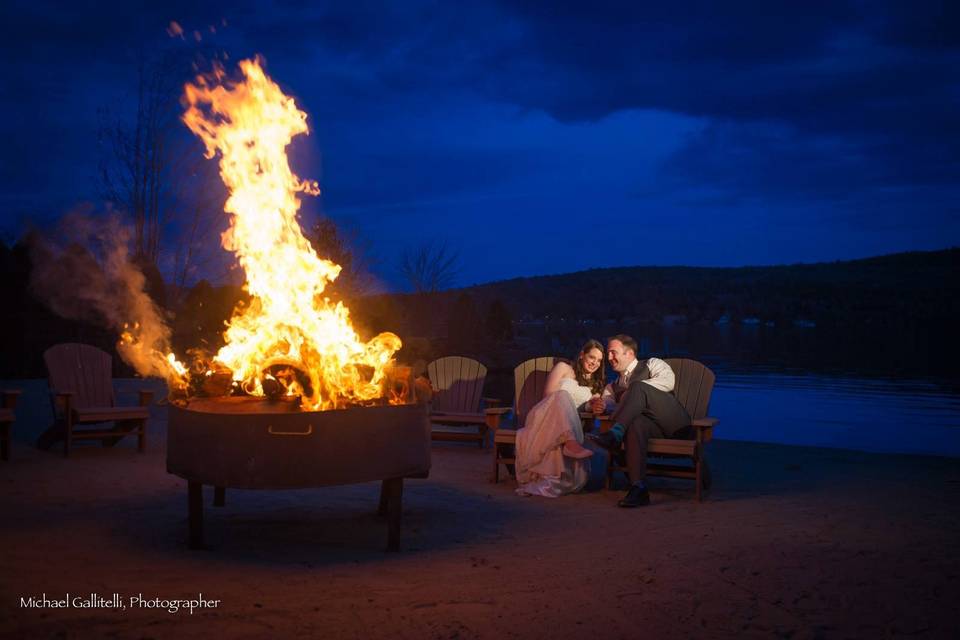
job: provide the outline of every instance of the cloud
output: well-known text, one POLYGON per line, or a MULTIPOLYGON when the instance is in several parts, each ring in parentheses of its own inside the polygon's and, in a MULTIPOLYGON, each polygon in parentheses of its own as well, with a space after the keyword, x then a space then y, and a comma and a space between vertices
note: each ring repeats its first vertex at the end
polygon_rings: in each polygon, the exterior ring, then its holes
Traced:
MULTIPOLYGON (((301 0, 259 0, 219 5, 174 0, 162 3, 51 6, 42 2, 18 5, 0 27, 6 59, 0 138, 17 153, 16 167, 0 173, 0 189, 19 212, 93 196, 82 191, 96 162, 96 107, 133 91, 137 48, 180 47, 188 54, 225 50, 232 61, 257 53, 266 55, 269 72, 309 115, 313 134, 306 143, 304 177, 319 178, 329 212, 376 212, 443 225, 451 209, 469 209, 485 220, 488 202, 507 220, 528 214, 574 218, 582 210, 631 217, 634 208, 663 212, 665 221, 684 217, 688 227, 741 207, 741 221, 783 212, 814 208, 840 228, 881 207, 891 228, 911 214, 918 224, 944 228, 944 242, 957 242, 956 224, 945 224, 943 211, 957 212, 955 180, 960 164, 960 23, 957 3, 842 0, 798 3, 684 1, 671 3, 489 1, 477 3, 385 2, 313 3, 301 0), (185 34, 203 32, 203 47, 165 33, 174 20, 185 34)), ((502 242, 488 225, 479 225, 471 240, 479 251, 502 242)))

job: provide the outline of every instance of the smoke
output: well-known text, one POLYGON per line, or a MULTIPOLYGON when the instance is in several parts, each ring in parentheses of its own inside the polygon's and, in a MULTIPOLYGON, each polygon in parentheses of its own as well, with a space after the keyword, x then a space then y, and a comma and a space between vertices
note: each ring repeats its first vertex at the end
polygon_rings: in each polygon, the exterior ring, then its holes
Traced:
POLYGON ((116 331, 120 338, 117 348, 121 357, 141 375, 160 377, 177 386, 183 386, 182 372, 169 360, 171 331, 165 319, 165 315, 146 292, 147 279, 130 257, 128 249, 132 233, 115 215, 93 217, 86 211, 77 211, 67 214, 51 233, 32 232, 28 238, 32 258, 31 287, 35 295, 60 316, 94 323, 116 331))

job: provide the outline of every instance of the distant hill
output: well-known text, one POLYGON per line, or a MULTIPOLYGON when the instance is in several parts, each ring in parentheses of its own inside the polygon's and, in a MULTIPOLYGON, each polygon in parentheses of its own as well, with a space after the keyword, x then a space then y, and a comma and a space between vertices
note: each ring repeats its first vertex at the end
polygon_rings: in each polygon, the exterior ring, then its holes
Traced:
MULTIPOLYGON (((960 356, 955 336, 960 307, 960 248, 940 251, 900 253, 853 261, 761 267, 722 268, 645 266, 597 269, 559 275, 518 278, 429 294, 388 294, 345 300, 362 335, 389 330, 400 335, 406 345, 398 357, 412 363, 454 353, 477 356, 491 367, 505 373, 524 358, 546 354, 572 356, 586 337, 602 339, 622 331, 637 337, 643 354, 692 356, 718 366, 770 366, 814 371, 841 370, 888 376, 936 376, 958 378, 954 363, 960 356)), ((23 242, 10 247, 0 244, 0 259, 5 277, 0 284, 0 295, 6 302, 0 313, 0 374, 11 378, 44 376, 41 355, 49 345, 64 341, 88 342, 112 352, 118 336, 96 323, 65 320, 52 313, 30 291, 31 259, 23 242)), ((203 281, 191 289, 171 312, 174 346, 180 353, 198 345, 214 351, 222 344, 221 331, 235 304, 245 296, 237 286, 214 287, 203 281)), ((115 375, 129 375, 128 368, 115 357, 115 375)))
MULTIPOLYGON (((898 253, 858 260, 792 265, 729 268, 644 266, 595 269, 560 275, 517 278, 442 292, 429 296, 432 302, 444 306, 463 294, 470 295, 480 307, 500 299, 516 321, 551 318, 604 319, 660 322, 664 316, 685 316, 687 322, 714 322, 726 316, 731 322, 753 317, 763 322, 790 322, 802 319, 825 325, 858 325, 868 322, 895 326, 924 320, 954 318, 960 310, 960 248, 939 251, 898 253)), ((395 295, 400 302, 420 299, 412 295, 395 295)))
POLYGON ((916 373, 949 368, 934 360, 959 356, 953 336, 960 311, 960 248, 937 251, 899 253, 857 260, 805 264, 729 268, 644 266, 595 269, 566 274, 511 279, 431 294, 395 294, 358 300, 357 313, 374 329, 430 338, 434 351, 474 353, 490 359, 505 351, 507 361, 529 354, 569 352, 585 337, 602 338, 622 330, 645 338, 650 351, 722 352, 730 358, 754 354, 753 362, 777 350, 779 360, 795 360, 800 367, 827 360, 848 368, 868 367, 889 372, 907 368, 916 373), (506 322, 513 327, 512 351, 505 340, 490 337, 506 322), (716 333, 725 326, 732 327, 734 339, 716 333), (743 344, 748 339, 761 344, 743 344))

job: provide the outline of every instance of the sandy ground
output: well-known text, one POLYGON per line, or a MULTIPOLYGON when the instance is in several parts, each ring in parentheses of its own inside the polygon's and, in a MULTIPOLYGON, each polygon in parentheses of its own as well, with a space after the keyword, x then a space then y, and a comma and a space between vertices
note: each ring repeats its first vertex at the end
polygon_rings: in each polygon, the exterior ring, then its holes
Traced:
POLYGON ((226 508, 211 508, 212 490, 205 494, 207 551, 186 548, 186 482, 166 473, 162 409, 151 427, 153 442, 147 454, 137 454, 132 439, 111 450, 85 445, 68 458, 29 447, 21 433, 9 463, 0 463, 0 636, 15 638, 177 638, 210 637, 437 638, 958 637, 960 624, 953 608, 960 598, 960 460, 868 454, 848 451, 715 441, 710 447, 715 486, 704 503, 695 503, 689 483, 653 479, 653 506, 630 511, 615 507, 621 492, 603 491, 553 500, 515 496, 512 481, 490 484, 490 451, 458 444, 435 444, 430 479, 406 482, 401 553, 385 553, 386 524, 375 515, 379 485, 370 484, 297 491, 228 491, 226 508), (44 594, 50 599, 118 595, 128 608, 23 608, 19 599, 44 594), (129 604, 129 598, 191 599, 201 595, 218 606, 174 613, 129 604))

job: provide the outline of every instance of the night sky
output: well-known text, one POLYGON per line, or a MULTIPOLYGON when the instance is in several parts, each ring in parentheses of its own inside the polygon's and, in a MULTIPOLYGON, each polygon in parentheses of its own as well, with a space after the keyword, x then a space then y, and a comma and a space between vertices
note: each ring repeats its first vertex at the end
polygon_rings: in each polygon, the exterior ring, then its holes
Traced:
MULTIPOLYGON (((960 2, 486 2, 233 2, 229 5, 173 0, 146 7, 131 3, 4 2, 0 188, 4 239, 10 243, 31 223, 44 225, 87 200, 100 208, 96 187, 98 108, 131 109, 137 49, 227 53, 230 63, 260 53, 270 74, 310 117, 311 136, 293 150, 293 168, 301 177, 319 180, 323 195, 303 206, 306 221, 320 211, 353 234, 376 275, 390 288, 404 288, 396 266, 401 251, 429 240, 446 241, 463 258, 456 285, 619 265, 676 265, 729 266, 847 259, 905 250, 946 248, 960 243, 960 2), (171 20, 183 26, 185 40, 166 34, 171 20)), ((171 222, 168 239, 181 231, 171 222)))

